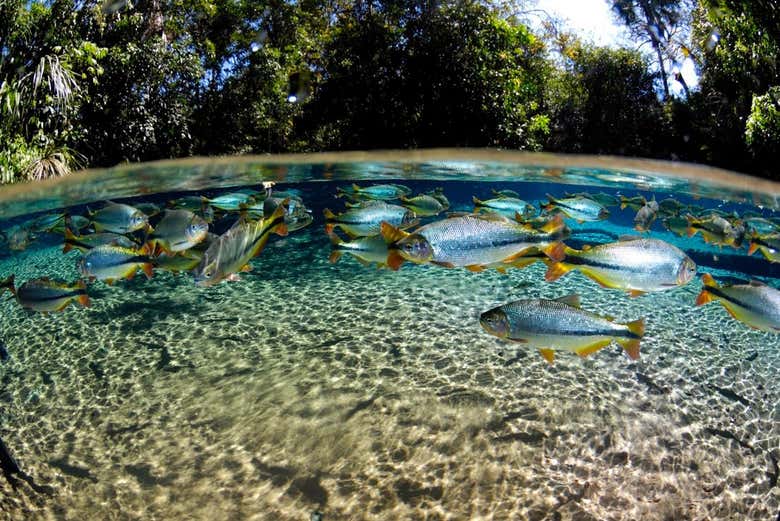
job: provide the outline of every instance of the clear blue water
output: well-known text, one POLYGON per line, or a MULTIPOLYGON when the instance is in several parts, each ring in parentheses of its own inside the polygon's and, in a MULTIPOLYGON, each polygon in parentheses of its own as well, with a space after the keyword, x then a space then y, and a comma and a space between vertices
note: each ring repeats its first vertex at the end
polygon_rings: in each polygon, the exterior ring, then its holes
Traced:
MULTIPOLYGON (((27 311, 4 292, 0 336, 6 355, 0 363, 0 437, 20 468, 0 478, 0 519, 310 519, 318 513, 325 519, 776 519, 779 507, 780 413, 780 335, 753 329, 731 317, 719 303, 694 306, 706 272, 722 283, 743 283, 753 279, 780 288, 780 269, 758 253, 747 255, 748 239, 739 247, 716 245, 665 230, 659 217, 645 236, 661 239, 684 250, 698 265, 698 277, 682 287, 632 298, 575 272, 546 283, 544 262, 502 273, 406 263, 397 271, 362 265, 347 254, 333 264, 322 210, 345 210, 336 189, 385 182, 403 183, 416 194, 441 187, 454 212, 473 210, 472 198, 489 199, 493 190, 514 190, 538 208, 547 193, 584 192, 675 199, 689 211, 692 205, 731 214, 775 217, 776 194, 681 177, 648 168, 540 167, 507 163, 409 161, 398 163, 327 163, 218 169, 191 165, 134 167, 132 176, 98 172, 35 192, 33 188, 0 193, 1 230, 24 229, 35 217, 61 207, 78 216, 110 199, 130 204, 166 202, 188 194, 213 196, 247 185, 258 190, 260 181, 276 179, 275 191, 298 189, 314 223, 283 237, 274 236, 241 280, 200 288, 189 274, 156 270, 152 279, 89 283, 90 308, 73 303, 59 313, 27 311), (562 351, 551 366, 534 349, 489 335, 478 325, 481 312, 518 299, 558 297, 579 293, 583 309, 624 322, 644 317, 647 325, 639 360, 631 360, 614 344, 584 358, 562 351)), ((38 231, 23 250, 1 249, 0 279, 14 273, 16 283, 47 276, 69 282, 78 281, 78 250, 62 254, 63 235, 38 231)), ((608 221, 581 223, 565 219, 572 232, 566 244, 574 248, 616 241, 622 235, 633 234, 634 209, 611 206, 608 221)), ((219 235, 231 228, 237 214, 217 215, 209 230, 219 235)))

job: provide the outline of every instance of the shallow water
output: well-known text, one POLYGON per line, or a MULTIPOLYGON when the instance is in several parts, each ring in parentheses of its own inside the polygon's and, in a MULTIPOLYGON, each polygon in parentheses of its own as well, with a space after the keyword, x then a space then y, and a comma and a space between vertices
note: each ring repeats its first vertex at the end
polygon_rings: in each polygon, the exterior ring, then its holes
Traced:
MULTIPOLYGON (((634 520, 775 519, 780 508, 778 469, 780 448, 780 336, 747 328, 717 303, 694 307, 701 279, 674 290, 631 298, 621 291, 605 289, 577 272, 547 284, 542 263, 502 273, 406 264, 397 272, 363 266, 347 255, 334 265, 327 260, 332 247, 323 231, 322 208, 342 209, 335 189, 350 184, 342 179, 279 183, 275 189, 299 188, 315 223, 284 238, 275 237, 240 280, 206 288, 195 286, 191 275, 156 272, 154 278, 89 285, 90 309, 72 304, 61 313, 30 313, 10 299, 0 303, 0 336, 11 356, 0 364, 0 436, 39 490, 17 477, 16 488, 0 476, 0 519, 307 519, 319 511, 324 519, 489 519, 634 520), (487 335, 478 324, 480 312, 519 298, 551 298, 580 293, 584 308, 623 322, 646 316, 647 328, 636 363, 614 345, 586 358, 563 352, 550 366, 534 350, 487 335)), ((676 237, 657 222, 649 235, 678 245, 718 281, 755 278, 780 287, 778 266, 740 249, 707 245, 698 237, 676 237)), ((61 237, 43 234, 24 251, 0 257, 0 279, 13 273, 18 283, 44 275, 74 281, 79 252, 62 253, 61 237)), ((454 209, 468 209, 472 194, 485 199, 492 189, 512 188, 536 204, 547 191, 555 195, 584 188, 537 182, 480 181, 461 172, 459 180, 393 178, 418 192, 442 185, 454 209)), ((609 221, 571 225, 573 246, 609 241, 631 230, 632 210, 613 207, 609 221)), ((750 204, 688 198, 678 185, 673 192, 683 202, 745 213, 750 204)), ((646 179, 632 186, 624 180, 605 191, 649 195, 646 179)), ((145 197, 161 203, 181 193, 145 197)), ((656 188, 658 200, 669 195, 656 188)))

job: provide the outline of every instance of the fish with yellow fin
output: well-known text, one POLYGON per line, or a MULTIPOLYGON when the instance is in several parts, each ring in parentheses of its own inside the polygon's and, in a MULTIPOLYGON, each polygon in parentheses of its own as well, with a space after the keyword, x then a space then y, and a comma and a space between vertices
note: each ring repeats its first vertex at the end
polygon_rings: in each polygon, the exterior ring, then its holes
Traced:
POLYGON ((659 239, 630 238, 626 240, 598 245, 591 248, 585 247, 582 251, 569 248, 565 248, 565 258, 560 262, 550 263, 544 279, 551 283, 574 268, 604 287, 625 290, 633 297, 649 292, 663 291, 687 284, 696 273, 696 264, 680 249, 659 239))
POLYGON ((525 254, 541 250, 552 259, 561 260, 564 246, 561 241, 568 237, 569 229, 565 226, 561 217, 557 216, 539 229, 527 224, 523 224, 494 213, 481 214, 469 214, 443 219, 426 225, 409 234, 387 223, 382 223, 382 234, 389 246, 387 265, 396 271, 405 260, 419 264, 430 263, 446 267, 465 267, 471 271, 482 271, 488 266, 498 263, 510 264, 525 254))
POLYGON ((328 260, 332 263, 337 262, 344 253, 349 254, 364 266, 368 266, 374 264, 378 267, 385 267, 388 255, 388 245, 381 235, 357 238, 348 242, 344 241, 333 232, 330 237, 333 248, 328 260))
POLYGON ((780 233, 776 233, 761 235, 755 232, 754 232, 749 244, 748 255, 752 255, 755 251, 759 250, 764 257, 771 262, 780 262, 780 233))
POLYGON ((755 329, 776 333, 780 333, 780 291, 759 281, 752 281, 748 284, 726 285, 720 286, 708 272, 702 276, 703 288, 696 300, 696 305, 700 306, 713 301, 719 301, 732 317, 755 329))
POLYGON ((47 312, 62 311, 74 300, 85 307, 89 307, 90 301, 86 291, 86 285, 82 280, 74 284, 68 284, 46 278, 39 278, 26 281, 14 291, 17 302, 24 308, 40 312, 47 312))
POLYGON ((538 349, 545 360, 552 365, 555 357, 555 349, 570 351, 585 357, 615 342, 622 346, 631 359, 639 359, 640 341, 644 334, 645 328, 644 318, 626 323, 615 323, 611 317, 603 317, 581 309, 579 295, 570 295, 555 300, 541 299, 522 299, 497 307, 480 314, 480 325, 490 334, 500 338, 529 345, 538 349))
POLYGON ((111 284, 118 279, 132 279, 138 270, 142 269, 148 279, 153 276, 153 260, 150 256, 151 252, 150 246, 146 245, 139 249, 108 245, 101 245, 90 250, 78 261, 78 269, 82 275, 91 279, 96 279, 111 284))
POLYGON ((270 215, 260 221, 248 221, 240 220, 231 228, 213 242, 205 252, 200 262, 192 271, 196 284, 200 286, 211 286, 227 279, 237 280, 237 272, 250 270, 250 260, 261 253, 272 233, 282 236, 286 236, 288 231, 285 221, 286 207, 290 200, 285 199, 270 215))

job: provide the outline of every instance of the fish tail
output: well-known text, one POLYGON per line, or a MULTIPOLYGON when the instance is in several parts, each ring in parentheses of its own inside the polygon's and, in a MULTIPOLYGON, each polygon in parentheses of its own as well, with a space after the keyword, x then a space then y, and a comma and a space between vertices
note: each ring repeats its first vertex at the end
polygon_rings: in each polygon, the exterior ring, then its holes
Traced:
POLYGON ((757 251, 759 247, 759 244, 753 240, 751 240, 749 244, 748 253, 748 255, 751 255, 757 251))
POLYGON ((352 186, 352 190, 357 193, 361 191, 361 186, 360 188, 357 184, 353 183, 352 186))
POLYGON ((473 196, 472 199, 474 205, 478 206, 482 205, 482 201, 475 196, 473 196))
POLYGON ((623 340, 619 342, 619 343, 624 350, 632 360, 638 360, 640 357, 640 339, 631 339, 629 340, 623 340))
POLYGON ((562 230, 565 226, 563 218, 561 214, 558 214, 539 229, 546 233, 550 234, 558 232, 562 230))
POLYGON ((333 250, 329 256, 329 259, 328 259, 330 263, 336 263, 341 258, 342 254, 343 253, 339 250, 333 250))
POLYGON ((620 209, 623 210, 627 207, 628 203, 628 198, 627 198, 623 195, 621 195, 620 198, 620 209))
MULTIPOLYGON (((562 242, 555 242, 541 249, 542 252, 546 255, 552 260, 559 263, 564 260, 567 254, 567 249, 566 245, 562 242)), ((568 250, 575 251, 570 249, 568 250)))
POLYGON ((152 278, 154 273, 153 268, 154 267, 152 263, 148 262, 149 263, 144 263, 142 266, 142 270, 148 279, 152 278))
POLYGON ((88 295, 86 292, 86 283, 81 279, 77 284, 78 289, 82 290, 82 292, 77 298, 78 303, 84 307, 90 307, 91 303, 88 295))
POLYGON ((698 306, 700 306, 716 300, 714 296, 708 290, 708 288, 712 287, 716 288, 719 287, 717 283, 714 279, 709 273, 705 273, 702 277, 703 286, 701 291, 697 297, 695 304, 698 306))
POLYGON ((553 282, 573 269, 562 262, 553 262, 549 264, 549 265, 547 270, 545 274, 545 280, 548 282, 553 282))
POLYGON ((327 220, 332 221, 336 220, 337 216, 329 209, 325 208, 323 212, 324 215, 327 220))
POLYGON ((64 235, 65 241, 62 252, 63 254, 69 252, 73 248, 73 244, 76 240, 76 236, 73 233, 68 226, 66 226, 64 235))
POLYGON ((14 283, 15 276, 16 275, 12 274, 7 277, 7 278, 0 282, 0 288, 7 288, 14 296, 16 293, 14 283))

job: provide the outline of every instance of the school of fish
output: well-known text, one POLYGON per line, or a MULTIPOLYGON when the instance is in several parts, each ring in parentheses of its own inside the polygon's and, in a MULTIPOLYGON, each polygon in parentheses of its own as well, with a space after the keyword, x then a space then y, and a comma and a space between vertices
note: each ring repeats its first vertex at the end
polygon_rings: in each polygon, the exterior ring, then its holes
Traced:
MULTIPOLYGON (((395 184, 354 185, 337 189, 336 197, 345 203, 342 212, 324 208, 325 231, 332 245, 329 261, 335 262, 347 254, 362 264, 398 270, 404 263, 423 264, 481 272, 490 268, 502 273, 543 261, 547 268, 544 278, 550 283, 574 270, 603 286, 637 297, 649 292, 666 291, 686 285, 696 277, 698 267, 686 253, 670 243, 648 236, 655 222, 677 236, 700 237, 709 244, 736 249, 747 246, 747 256, 759 251, 768 263, 780 262, 780 222, 757 214, 738 215, 681 203, 673 198, 660 200, 595 193, 551 195, 537 207, 512 190, 501 190, 484 199, 473 196, 473 210, 446 213, 451 205, 441 188, 415 195, 407 186, 395 184), (581 224, 610 218, 610 205, 634 212, 633 227, 641 235, 622 237, 617 241, 572 248, 564 243, 573 235, 565 220, 581 224)), ((251 260, 261 254, 272 235, 283 236, 310 225, 315 219, 296 190, 278 191, 268 182, 261 190, 237 189, 210 197, 190 194, 168 202, 165 206, 146 201, 134 205, 110 201, 95 209, 87 208, 83 213, 48 213, 1 232, 0 239, 8 250, 22 251, 41 234, 61 234, 64 254, 76 249, 80 254, 75 264, 82 278, 68 283, 39 276, 16 286, 13 273, 0 282, 0 291, 8 289, 21 307, 35 312, 60 312, 73 302, 89 307, 89 284, 97 280, 110 284, 142 272, 150 279, 157 270, 190 273, 196 285, 207 287, 226 281, 240 281, 240 273, 252 270, 251 260)), ((486 332, 501 339, 534 346, 551 365, 558 349, 585 357, 613 343, 620 345, 631 359, 637 359, 646 324, 644 317, 623 323, 582 309, 578 294, 554 299, 520 299, 483 312, 478 322, 486 332)), ((780 333, 780 291, 760 282, 720 285, 706 272, 696 306, 718 301, 730 315, 751 328, 780 333)))

